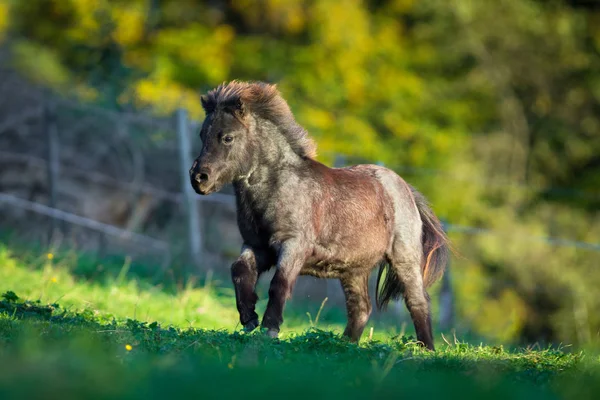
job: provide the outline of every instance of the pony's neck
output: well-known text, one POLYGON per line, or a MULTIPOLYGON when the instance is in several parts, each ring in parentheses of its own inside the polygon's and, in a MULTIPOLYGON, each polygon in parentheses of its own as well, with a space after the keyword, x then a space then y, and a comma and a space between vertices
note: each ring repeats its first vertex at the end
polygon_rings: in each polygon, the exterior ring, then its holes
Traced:
POLYGON ((247 198, 258 199, 267 196, 275 190, 279 184, 281 172, 284 170, 289 173, 293 173, 294 170, 300 171, 306 164, 307 160, 295 152, 283 134, 281 129, 270 123, 258 120, 256 126, 259 140, 257 149, 253 158, 253 162, 246 173, 235 181, 233 183, 237 193, 242 195, 247 198))

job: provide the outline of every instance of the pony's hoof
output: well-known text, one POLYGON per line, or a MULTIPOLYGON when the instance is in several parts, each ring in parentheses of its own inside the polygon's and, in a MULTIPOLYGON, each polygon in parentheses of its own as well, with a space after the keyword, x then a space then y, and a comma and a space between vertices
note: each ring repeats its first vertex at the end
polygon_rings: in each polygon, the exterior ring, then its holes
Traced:
POLYGON ((268 329, 266 333, 266 335, 270 338, 274 339, 278 338, 279 332, 277 330, 273 329, 268 329))
POLYGON ((259 323, 260 322, 256 319, 249 322, 245 325, 244 324, 243 330, 248 333, 252 332, 254 330, 258 327, 259 323))

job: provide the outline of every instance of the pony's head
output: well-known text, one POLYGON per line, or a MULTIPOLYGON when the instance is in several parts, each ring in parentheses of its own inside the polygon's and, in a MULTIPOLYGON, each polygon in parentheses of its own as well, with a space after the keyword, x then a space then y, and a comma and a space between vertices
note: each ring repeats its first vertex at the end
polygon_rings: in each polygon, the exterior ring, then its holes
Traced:
MULTIPOLYGON (((202 142, 201 154, 195 160, 189 172, 191 183, 197 193, 204 195, 220 190, 224 185, 243 178, 248 175, 260 160, 257 156, 260 152, 261 148, 278 140, 288 144, 292 151, 302 157, 315 157, 315 146, 304 129, 297 124, 287 104, 280 95, 275 86, 261 82, 250 83, 234 81, 219 86, 206 94, 201 99, 206 116, 201 128, 200 135, 202 142)), ((277 151, 277 148, 262 150, 277 151)))

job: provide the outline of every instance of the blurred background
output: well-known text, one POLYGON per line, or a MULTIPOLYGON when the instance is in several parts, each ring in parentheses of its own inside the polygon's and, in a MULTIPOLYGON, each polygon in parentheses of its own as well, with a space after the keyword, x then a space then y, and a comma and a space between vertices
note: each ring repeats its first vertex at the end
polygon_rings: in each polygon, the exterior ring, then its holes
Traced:
MULTIPOLYGON (((389 166, 426 195, 443 221, 456 251, 444 280, 431 288, 438 328, 496 343, 571 343, 584 345, 600 341, 600 87, 600 2, 589 0, 310 0, 223 1, 219 0, 0 0, 0 236, 12 248, 74 249, 97 259, 127 256, 140 271, 158 281, 192 275, 217 277, 228 287, 228 270, 241 248, 231 188, 204 198, 191 193, 186 173, 201 146, 197 133, 204 116, 199 95, 229 79, 276 82, 298 120, 318 142, 318 159, 331 167, 367 162, 389 166)), ((302 277, 292 300, 343 305, 342 293, 337 283, 302 277)), ((409 321, 401 303, 391 315, 409 321)))

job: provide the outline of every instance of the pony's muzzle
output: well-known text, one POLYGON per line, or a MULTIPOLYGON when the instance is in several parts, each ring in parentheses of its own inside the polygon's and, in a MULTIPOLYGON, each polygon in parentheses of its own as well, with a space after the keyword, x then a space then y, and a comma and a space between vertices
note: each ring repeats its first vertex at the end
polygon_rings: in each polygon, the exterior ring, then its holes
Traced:
POLYGON ((198 194, 205 195, 211 193, 214 185, 211 182, 211 172, 209 168, 204 167, 200 167, 197 160, 192 167, 190 171, 190 176, 191 184, 194 189, 198 194))

